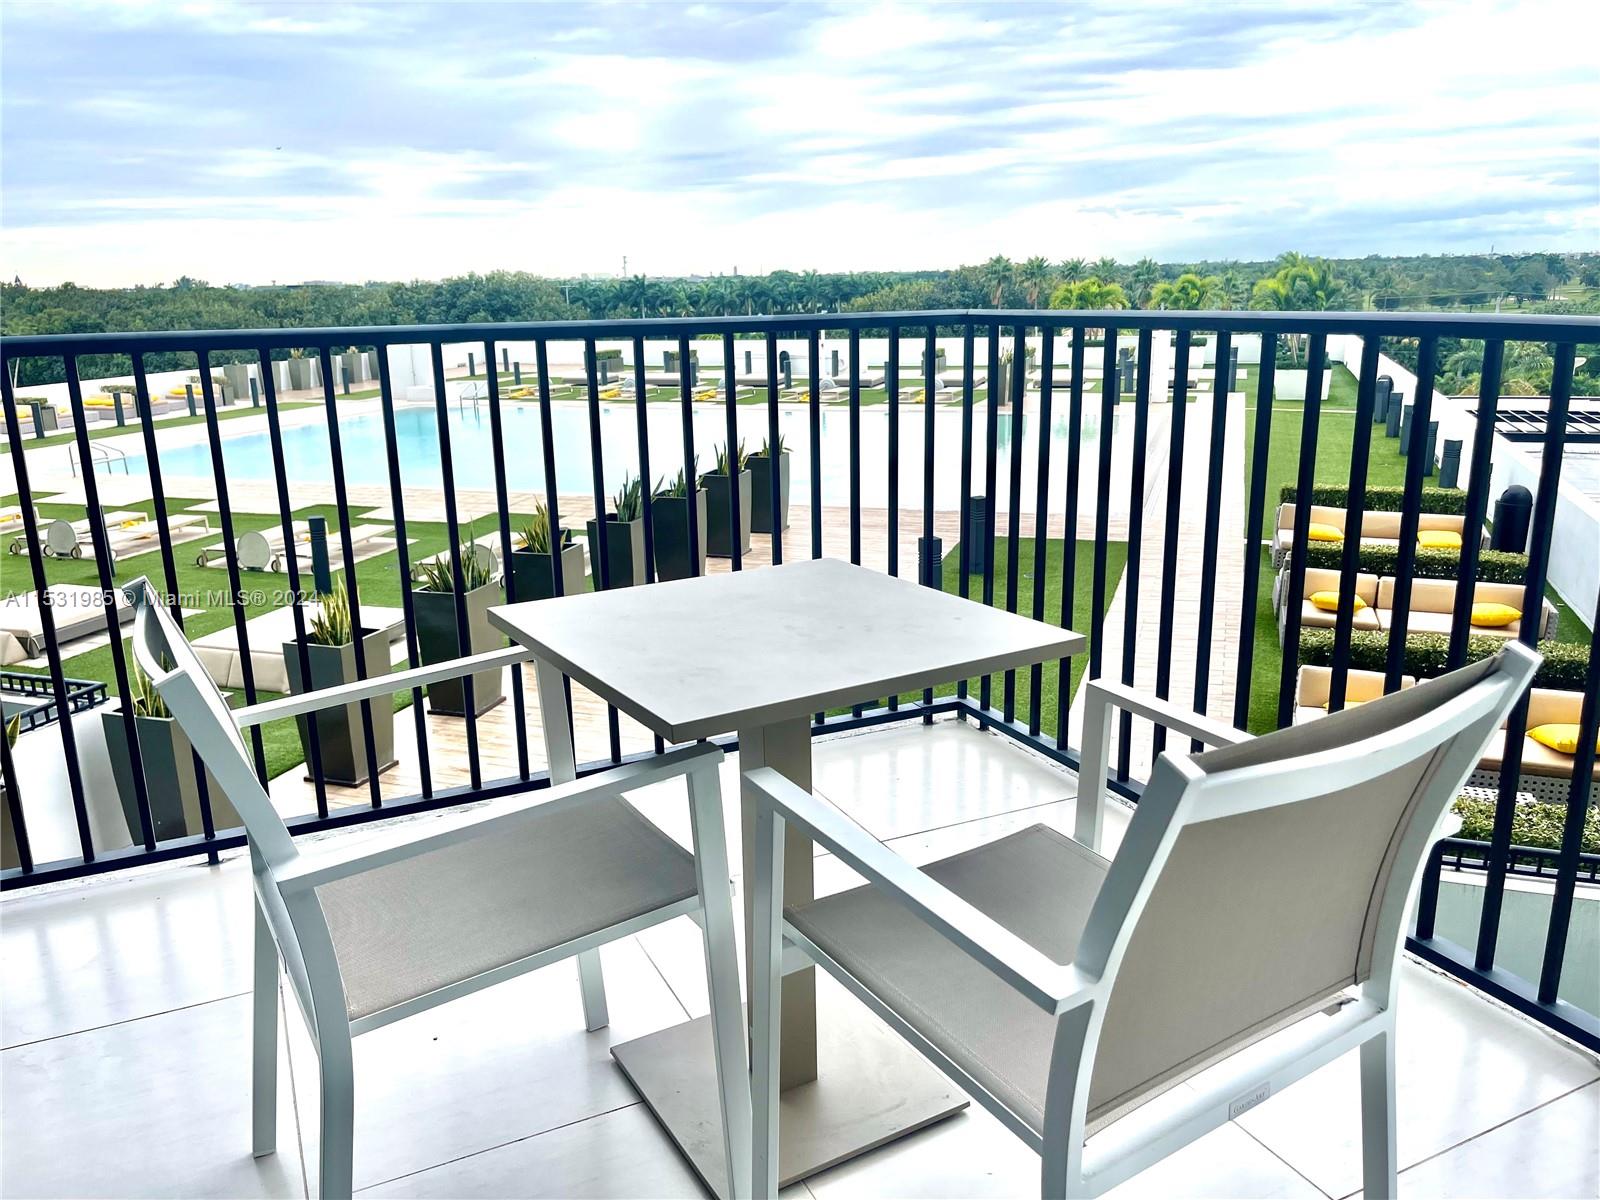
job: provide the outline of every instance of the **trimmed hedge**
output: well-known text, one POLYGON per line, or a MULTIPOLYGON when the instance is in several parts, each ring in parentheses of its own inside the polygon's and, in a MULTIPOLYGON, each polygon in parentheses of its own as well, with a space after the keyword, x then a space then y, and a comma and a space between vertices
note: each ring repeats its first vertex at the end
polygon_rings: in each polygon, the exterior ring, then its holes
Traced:
MULTIPOLYGON (((1589 655, 1586 645, 1545 640, 1538 643, 1536 648, 1545 658, 1533 678, 1533 686, 1580 692, 1585 684, 1589 655)), ((1414 633, 1407 636, 1402 672, 1423 679, 1443 674, 1447 672, 1449 637, 1435 633, 1414 633)), ((1390 635, 1387 631, 1352 630, 1349 668, 1379 672, 1385 669, 1390 635)), ((1302 665, 1332 666, 1334 644, 1334 629, 1303 628, 1300 633, 1299 660, 1302 665)), ((1488 635, 1468 635, 1467 663, 1491 656, 1504 645, 1505 639, 1488 635)))
MULTIPOLYGON (((1524 801, 1515 805, 1512 821, 1512 841, 1514 845, 1555 849, 1560 849, 1567 808, 1566 804, 1524 801)), ((1455 836, 1463 839, 1491 842, 1493 837, 1496 801, 1461 797, 1454 802, 1452 810, 1462 818, 1462 827, 1455 836)), ((1600 809, 1591 805, 1586 815, 1581 840, 1581 852, 1600 853, 1600 809)))
MULTIPOLYGON (((1519 553, 1480 549, 1476 577, 1479 582, 1523 584, 1527 569, 1527 556, 1519 553)), ((1414 551, 1413 578, 1452 580, 1458 578, 1459 550, 1419 547, 1414 551)), ((1391 576, 1397 575, 1399 547, 1363 544, 1359 551, 1358 570, 1368 573, 1391 576)), ((1337 570, 1342 567, 1343 543, 1310 542, 1307 546, 1307 566, 1337 570)))
MULTIPOLYGON (((1432 514, 1447 515, 1465 515, 1467 496, 1466 490, 1434 487, 1424 487, 1421 492, 1421 511, 1432 514)), ((1365 509, 1372 511, 1399 512, 1404 510, 1404 488, 1393 486, 1372 486, 1367 489, 1365 509)), ((1315 485, 1312 490, 1312 504, 1333 507, 1348 507, 1348 485, 1315 485)), ((1281 487, 1280 503, 1293 503, 1296 496, 1296 485, 1288 484, 1281 487)))

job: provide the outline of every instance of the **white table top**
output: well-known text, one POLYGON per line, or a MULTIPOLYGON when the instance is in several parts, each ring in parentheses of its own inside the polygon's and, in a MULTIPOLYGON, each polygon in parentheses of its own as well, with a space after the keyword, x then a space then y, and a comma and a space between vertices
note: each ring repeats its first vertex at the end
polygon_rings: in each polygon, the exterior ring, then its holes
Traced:
POLYGON ((1086 645, 1082 635, 837 560, 820 559, 630 588, 500 606, 490 610, 490 620, 507 634, 668 741, 683 742, 804 716, 823 710, 1075 654, 1086 645))

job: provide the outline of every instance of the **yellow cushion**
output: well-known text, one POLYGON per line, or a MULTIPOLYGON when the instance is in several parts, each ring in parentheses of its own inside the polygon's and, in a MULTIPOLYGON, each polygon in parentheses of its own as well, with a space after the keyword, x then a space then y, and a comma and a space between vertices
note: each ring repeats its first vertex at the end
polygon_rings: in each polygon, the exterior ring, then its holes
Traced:
POLYGON ((1498 603, 1480 603, 1472 604, 1471 613, 1471 625, 1483 627, 1503 627, 1521 619, 1521 611, 1509 605, 1498 603))
MULTIPOLYGON (((1309 598, 1314 607, 1322 611, 1333 612, 1337 611, 1339 606, 1339 593, 1335 590, 1323 590, 1312 593, 1309 598)), ((1368 607, 1366 602, 1358 595, 1354 595, 1353 600, 1353 611, 1358 612, 1368 607)))
MULTIPOLYGON (((1346 709, 1357 707, 1368 701, 1346 699, 1343 707, 1346 709)), ((1331 701, 1327 701, 1321 706, 1326 710, 1330 710, 1331 701)))
POLYGON ((1437 530, 1426 530, 1419 532, 1417 539, 1419 546, 1426 548, 1461 549, 1463 542, 1460 534, 1451 531, 1437 530))
POLYGON ((1311 522, 1308 528, 1308 537, 1310 541, 1339 542, 1343 540, 1343 533, 1339 528, 1325 523, 1311 522))
MULTIPOLYGON (((1581 730, 1577 723, 1547 723, 1528 730, 1527 735, 1542 745, 1564 754, 1576 754, 1581 730)), ((1597 737, 1597 753, 1600 753, 1600 737, 1597 737)))

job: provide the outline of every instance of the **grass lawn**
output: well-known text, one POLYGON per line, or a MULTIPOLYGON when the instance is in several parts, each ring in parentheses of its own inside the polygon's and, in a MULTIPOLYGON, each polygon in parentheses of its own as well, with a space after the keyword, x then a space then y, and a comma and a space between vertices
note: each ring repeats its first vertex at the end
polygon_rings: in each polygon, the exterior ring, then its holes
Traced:
MULTIPOLYGON (((97 423, 89 428, 89 439, 93 440, 139 432, 140 424, 131 421, 126 427, 120 427, 113 423, 97 423)), ((49 434, 40 440, 24 434, 24 444, 28 449, 54 446, 76 442, 76 432, 49 434)), ((219 410, 217 414, 219 422, 254 415, 260 416, 264 411, 241 403, 219 410)), ((201 423, 206 419, 203 415, 156 419, 155 428, 161 430, 201 423)), ((320 402, 308 401, 294 402, 284 401, 279 404, 279 412, 316 406, 320 406, 320 402)), ((378 395, 378 390, 367 393, 354 393, 348 398, 352 399, 378 395)), ((6 442, 0 452, 11 453, 10 443, 6 442)))
MULTIPOLYGON (((1092 603, 1093 542, 1079 539, 1076 550, 1073 610, 1073 627, 1087 634, 1092 603)), ((1062 545, 1059 539, 1047 540, 1044 621, 1059 626, 1062 594, 1062 545)), ((1034 539, 1018 539, 1019 610, 1032 616, 1034 539)), ((1053 661, 1044 665, 1041 695, 1041 731, 1053 736, 1057 717, 1057 664, 1053 661)), ((1105 607, 1108 611, 1126 560, 1126 542, 1109 542, 1107 548, 1107 581, 1105 607)), ((1007 598, 1006 577, 1008 539, 1001 537, 995 540, 995 606, 1005 608, 1007 598)), ((960 544, 948 550, 943 561, 943 588, 954 595, 960 591, 960 544)), ((1019 671, 1017 683, 1017 720, 1027 722, 1031 711, 1029 671, 1019 671)), ((1070 660, 1069 701, 1088 665, 1087 649, 1070 660)), ((1003 701, 1003 676, 993 676, 993 704, 998 709, 1003 701)), ((970 595, 982 596, 982 574, 973 574, 970 581, 970 595)), ((953 682, 935 689, 935 696, 953 696, 957 689, 953 682)), ((921 692, 903 694, 902 701, 920 700, 921 692)), ((978 680, 969 680, 969 690, 976 699, 978 680)))

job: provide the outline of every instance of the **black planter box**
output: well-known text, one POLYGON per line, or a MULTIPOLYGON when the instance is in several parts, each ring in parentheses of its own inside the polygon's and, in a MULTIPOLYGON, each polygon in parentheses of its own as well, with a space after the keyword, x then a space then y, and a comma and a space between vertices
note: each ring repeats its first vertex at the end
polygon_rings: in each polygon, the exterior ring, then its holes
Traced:
MULTIPOLYGON (((707 498, 709 535, 708 554, 719 557, 732 557, 733 552, 729 526, 730 518, 728 477, 724 474, 709 473, 701 477, 700 486, 707 498)), ((746 468, 737 475, 738 487, 740 550, 741 555, 749 552, 752 510, 752 479, 750 470, 746 468)))
MULTIPOLYGON (((770 534, 774 532, 771 497, 771 458, 761 455, 751 455, 746 459, 752 482, 751 530, 757 533, 770 534)), ((782 531, 789 527, 790 467, 791 455, 786 450, 779 456, 779 500, 777 530, 782 531)))
MULTIPOLYGON (((504 644, 504 636, 489 623, 488 609, 502 601, 502 588, 491 582, 465 595, 469 645, 462 646, 458 637, 455 593, 413 590, 413 600, 421 661, 427 666, 498 648, 504 644)), ((427 689, 430 712, 440 715, 465 716, 464 680, 459 677, 430 684, 427 689)), ((480 715, 503 700, 503 679, 501 670, 491 669, 473 674, 474 715, 480 715)))
MULTIPOLYGON (((608 512, 605 516, 605 578, 607 587, 642 586, 646 581, 644 541, 644 523, 642 518, 625 522, 619 521, 615 514, 608 512)), ((594 576, 594 588, 599 589, 602 577, 598 556, 600 552, 601 535, 596 521, 588 520, 587 527, 591 559, 595 561, 594 576)))
MULTIPOLYGON (((199 782, 190 741, 175 719, 135 716, 134 720, 146 785, 153 832, 157 841, 205 832, 199 801, 199 782)), ((142 837, 132 760, 120 708, 115 706, 100 712, 112 773, 131 838, 137 844, 142 837)), ((241 825, 234 808, 208 774, 208 798, 216 831, 230 829, 241 825)))
POLYGON ((698 554, 697 563, 691 564, 689 543, 688 502, 684 497, 655 497, 651 504, 653 543, 657 581, 664 581, 685 578, 704 573, 707 553, 708 527, 708 504, 706 491, 696 490, 695 497, 698 554))
POLYGON ((314 386, 312 374, 312 360, 307 358, 292 359, 288 360, 288 374, 292 390, 307 390, 314 386))
MULTIPOLYGON (((526 550, 513 550, 510 557, 512 573, 512 588, 516 602, 528 601, 552 598, 557 595, 554 578, 554 555, 526 550)), ((585 590, 583 548, 569 541, 561 551, 562 581, 561 595, 575 594, 585 590)))
MULTIPOLYGON (((315 713, 322 773, 325 782, 350 786, 362 785, 368 780, 364 719, 359 701, 315 713)), ((306 646, 311 678, 308 688, 301 674, 299 645, 293 641, 282 643, 291 693, 296 694, 358 681, 355 644, 336 646, 310 644, 306 646)), ((396 764, 393 749, 393 704, 389 696, 374 698, 370 703, 377 770, 381 773, 396 764)), ((361 639, 368 679, 389 672, 388 633, 379 630, 363 630, 361 639)), ((311 757, 308 716, 296 717, 301 745, 309 772, 311 757)))

